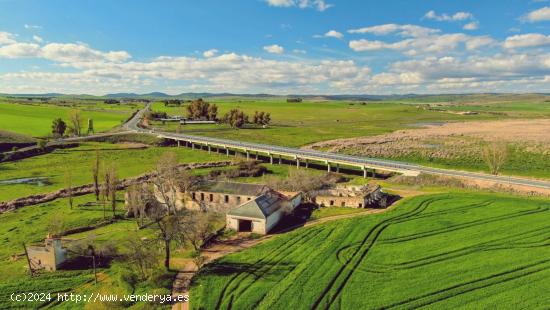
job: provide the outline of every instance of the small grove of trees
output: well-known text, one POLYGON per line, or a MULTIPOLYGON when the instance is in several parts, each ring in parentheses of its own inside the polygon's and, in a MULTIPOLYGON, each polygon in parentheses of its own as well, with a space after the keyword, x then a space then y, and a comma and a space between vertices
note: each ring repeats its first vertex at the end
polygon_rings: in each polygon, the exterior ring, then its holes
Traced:
POLYGON ((249 121, 249 117, 242 111, 238 109, 232 109, 227 113, 225 114, 222 120, 222 122, 229 124, 232 128, 242 128, 249 121))
POLYGON ((67 128, 67 124, 60 118, 59 118, 52 120, 52 133, 54 136, 55 137, 61 137, 64 135, 67 128))
POLYGON ((482 158, 487 164, 492 175, 498 175, 500 171, 507 159, 508 153, 507 144, 494 142, 483 147, 482 152, 482 158))
POLYGON ((192 101, 186 108, 187 116, 189 119, 200 120, 208 120, 217 121, 218 106, 216 104, 212 104, 203 100, 203 99, 199 98, 199 99, 192 101))
POLYGON ((163 100, 164 105, 165 107, 172 106, 181 106, 184 102, 184 100, 176 99, 170 99, 168 100, 163 100))
POLYGON ((120 102, 119 100, 113 99, 108 99, 104 100, 104 103, 107 104, 119 104, 120 102))
POLYGON ((266 126, 271 122, 271 118, 270 113, 262 112, 255 111, 255 113, 253 117, 253 123, 259 125, 266 126))

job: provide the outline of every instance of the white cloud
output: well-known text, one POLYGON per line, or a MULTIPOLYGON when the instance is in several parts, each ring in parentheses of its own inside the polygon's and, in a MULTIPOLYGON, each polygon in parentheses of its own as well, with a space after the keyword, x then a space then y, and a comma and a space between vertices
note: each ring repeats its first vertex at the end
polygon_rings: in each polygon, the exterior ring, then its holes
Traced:
POLYGON ((503 44, 504 47, 509 49, 531 47, 536 47, 550 45, 550 37, 542 34, 534 33, 530 33, 528 34, 524 34, 511 36, 506 39, 503 44))
POLYGON ((549 21, 550 19, 550 7, 544 7, 537 10, 528 13, 524 18, 527 21, 532 22, 549 21))
POLYGON ((404 25, 396 24, 384 24, 380 25, 348 30, 348 33, 355 34, 366 34, 371 33, 377 35, 387 35, 395 33, 401 36, 406 37, 417 37, 426 36, 430 34, 434 34, 440 32, 440 30, 436 29, 413 25, 408 24, 404 25))
POLYGON ((477 30, 479 27, 479 23, 476 21, 472 22, 471 22, 464 25, 463 28, 465 30, 477 30))
POLYGON ((329 4, 322 0, 265 0, 269 6, 278 7, 297 7, 303 9, 310 8, 314 8, 319 11, 322 12, 334 6, 333 4, 329 4))
POLYGON ((42 29, 42 26, 27 24, 25 24, 24 27, 26 29, 42 29))
POLYGON ((339 32, 334 30, 331 30, 324 34, 325 37, 331 37, 339 39, 341 39, 343 38, 343 34, 339 32))
POLYGON ((208 50, 203 52, 203 56, 207 58, 210 58, 214 56, 218 53, 218 50, 216 49, 210 49, 208 50))
POLYGON ((487 36, 471 36, 461 33, 440 34, 440 30, 413 25, 386 24, 375 26, 349 30, 350 33, 371 33, 377 35, 385 35, 394 34, 405 38, 401 41, 389 42, 374 40, 362 39, 349 41, 349 47, 355 51, 373 51, 386 49, 399 51, 407 55, 412 56, 428 53, 447 53, 457 49, 462 46, 468 50, 474 50, 494 43, 493 39, 487 36))
POLYGON ((334 30, 331 30, 322 35, 315 35, 312 37, 317 38, 334 38, 341 39, 345 36, 343 34, 339 32, 334 30))
POLYGON ((306 50, 300 49, 293 49, 293 53, 300 54, 305 54, 307 53, 306 50))
POLYGON ((33 38, 34 41, 38 43, 42 43, 43 41, 43 40, 40 36, 34 35, 33 38))
POLYGON ((96 61, 119 62, 125 61, 131 58, 130 54, 125 51, 115 51, 103 52, 92 49, 86 45, 82 44, 64 43, 51 43, 42 47, 41 57, 58 62, 65 62, 69 63, 76 62, 91 62, 96 61))
POLYGON ((423 18, 428 19, 430 19, 438 21, 461 21, 465 20, 472 19, 474 18, 472 14, 468 12, 458 12, 452 15, 449 15, 445 13, 438 15, 435 11, 431 10, 425 14, 423 18))
POLYGON ((264 46, 263 48, 266 52, 274 54, 281 54, 284 52, 284 48, 281 46, 276 44, 272 44, 274 45, 264 46))
POLYGON ((0 57, 9 58, 35 57, 39 56, 40 50, 40 46, 36 44, 32 43, 15 43, 13 44, 7 45, 0 47, 0 57))
POLYGON ((15 36, 16 35, 10 34, 12 33, 4 32, 0 31, 0 45, 11 44, 16 43, 15 36))

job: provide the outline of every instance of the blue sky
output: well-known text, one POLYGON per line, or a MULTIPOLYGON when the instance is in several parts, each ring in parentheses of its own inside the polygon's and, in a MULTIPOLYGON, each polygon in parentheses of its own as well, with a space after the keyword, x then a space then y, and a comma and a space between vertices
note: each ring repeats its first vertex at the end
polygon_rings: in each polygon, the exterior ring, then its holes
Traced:
POLYGON ((138 92, 163 91, 173 94, 191 91, 286 94, 291 93, 334 94, 454 93, 475 92, 550 92, 550 0, 421 1, 403 0, 369 1, 308 0, 168 1, 0 1, 0 93, 30 93, 53 92, 101 94, 116 92, 138 92))

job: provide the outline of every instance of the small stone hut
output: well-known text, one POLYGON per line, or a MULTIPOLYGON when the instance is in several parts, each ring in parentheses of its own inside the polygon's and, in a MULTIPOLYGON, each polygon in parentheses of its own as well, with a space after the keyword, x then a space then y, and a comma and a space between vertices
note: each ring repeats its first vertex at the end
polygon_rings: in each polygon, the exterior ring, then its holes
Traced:
POLYGON ((61 243, 61 239, 55 238, 49 236, 44 240, 44 245, 36 246, 27 246, 27 253, 30 261, 31 269, 36 270, 43 269, 47 271, 56 271, 62 263, 66 261, 67 257, 67 251, 63 248, 61 243))

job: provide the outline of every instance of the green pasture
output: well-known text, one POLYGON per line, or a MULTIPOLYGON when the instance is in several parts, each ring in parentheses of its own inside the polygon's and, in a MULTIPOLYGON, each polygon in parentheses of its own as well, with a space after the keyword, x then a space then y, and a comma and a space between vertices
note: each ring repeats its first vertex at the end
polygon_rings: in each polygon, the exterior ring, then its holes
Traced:
MULTIPOLYGON (((288 103, 284 101, 267 100, 263 101, 214 101, 219 107, 220 117, 232 108, 237 108, 241 109, 251 116, 257 111, 263 111, 271 113, 272 123, 268 128, 249 127, 237 130, 224 125, 181 125, 182 132, 192 134, 286 146, 301 146, 321 141, 342 138, 379 135, 400 129, 413 127, 419 123, 438 121, 458 121, 488 119, 496 119, 494 115, 473 115, 467 116, 420 109, 415 106, 389 102, 369 102, 363 105, 359 102, 334 101, 324 102, 307 101, 299 103, 288 103)), ((153 110, 165 111, 171 115, 185 115, 185 107, 166 107, 161 103, 154 103, 153 110)), ((168 130, 177 130, 178 125, 174 123, 161 124, 155 121, 155 125, 168 130)))
POLYGON ((124 144, 92 143, 85 143, 76 148, 66 149, 60 149, 48 154, 17 161, 0 163, 0 183, 3 181, 24 178, 47 178, 45 184, 40 185, 24 184, 0 184, 0 201, 4 201, 34 194, 51 192, 65 187, 65 171, 70 170, 72 178, 72 185, 75 186, 92 183, 92 165, 96 155, 96 150, 99 150, 100 157, 103 164, 112 162, 116 165, 119 178, 125 178, 135 176, 152 170, 163 153, 172 151, 176 153, 181 163, 204 162, 222 160, 227 160, 227 157, 213 153, 209 154, 203 151, 194 151, 187 148, 163 147, 132 148, 124 144))
POLYGON ((547 292, 550 288, 550 242, 550 201, 466 192, 420 196, 405 200, 386 213, 337 221, 300 229, 274 238, 255 247, 225 257, 205 267, 193 282, 190 295, 192 309, 306 309, 317 308, 350 309, 431 308, 436 309, 531 308, 546 308, 550 302, 547 292))
POLYGON ((18 104, 0 100, 0 130, 22 134, 35 137, 39 137, 51 135, 51 128, 52 120, 56 118, 61 118, 68 122, 68 115, 71 110, 76 109, 81 110, 81 114, 84 121, 84 132, 87 128, 87 119, 93 119, 94 123, 94 128, 96 132, 106 131, 118 126, 130 116, 134 110, 142 106, 125 106, 107 105, 102 103, 92 104, 75 104, 68 106, 48 104, 31 103, 27 104, 18 104))

